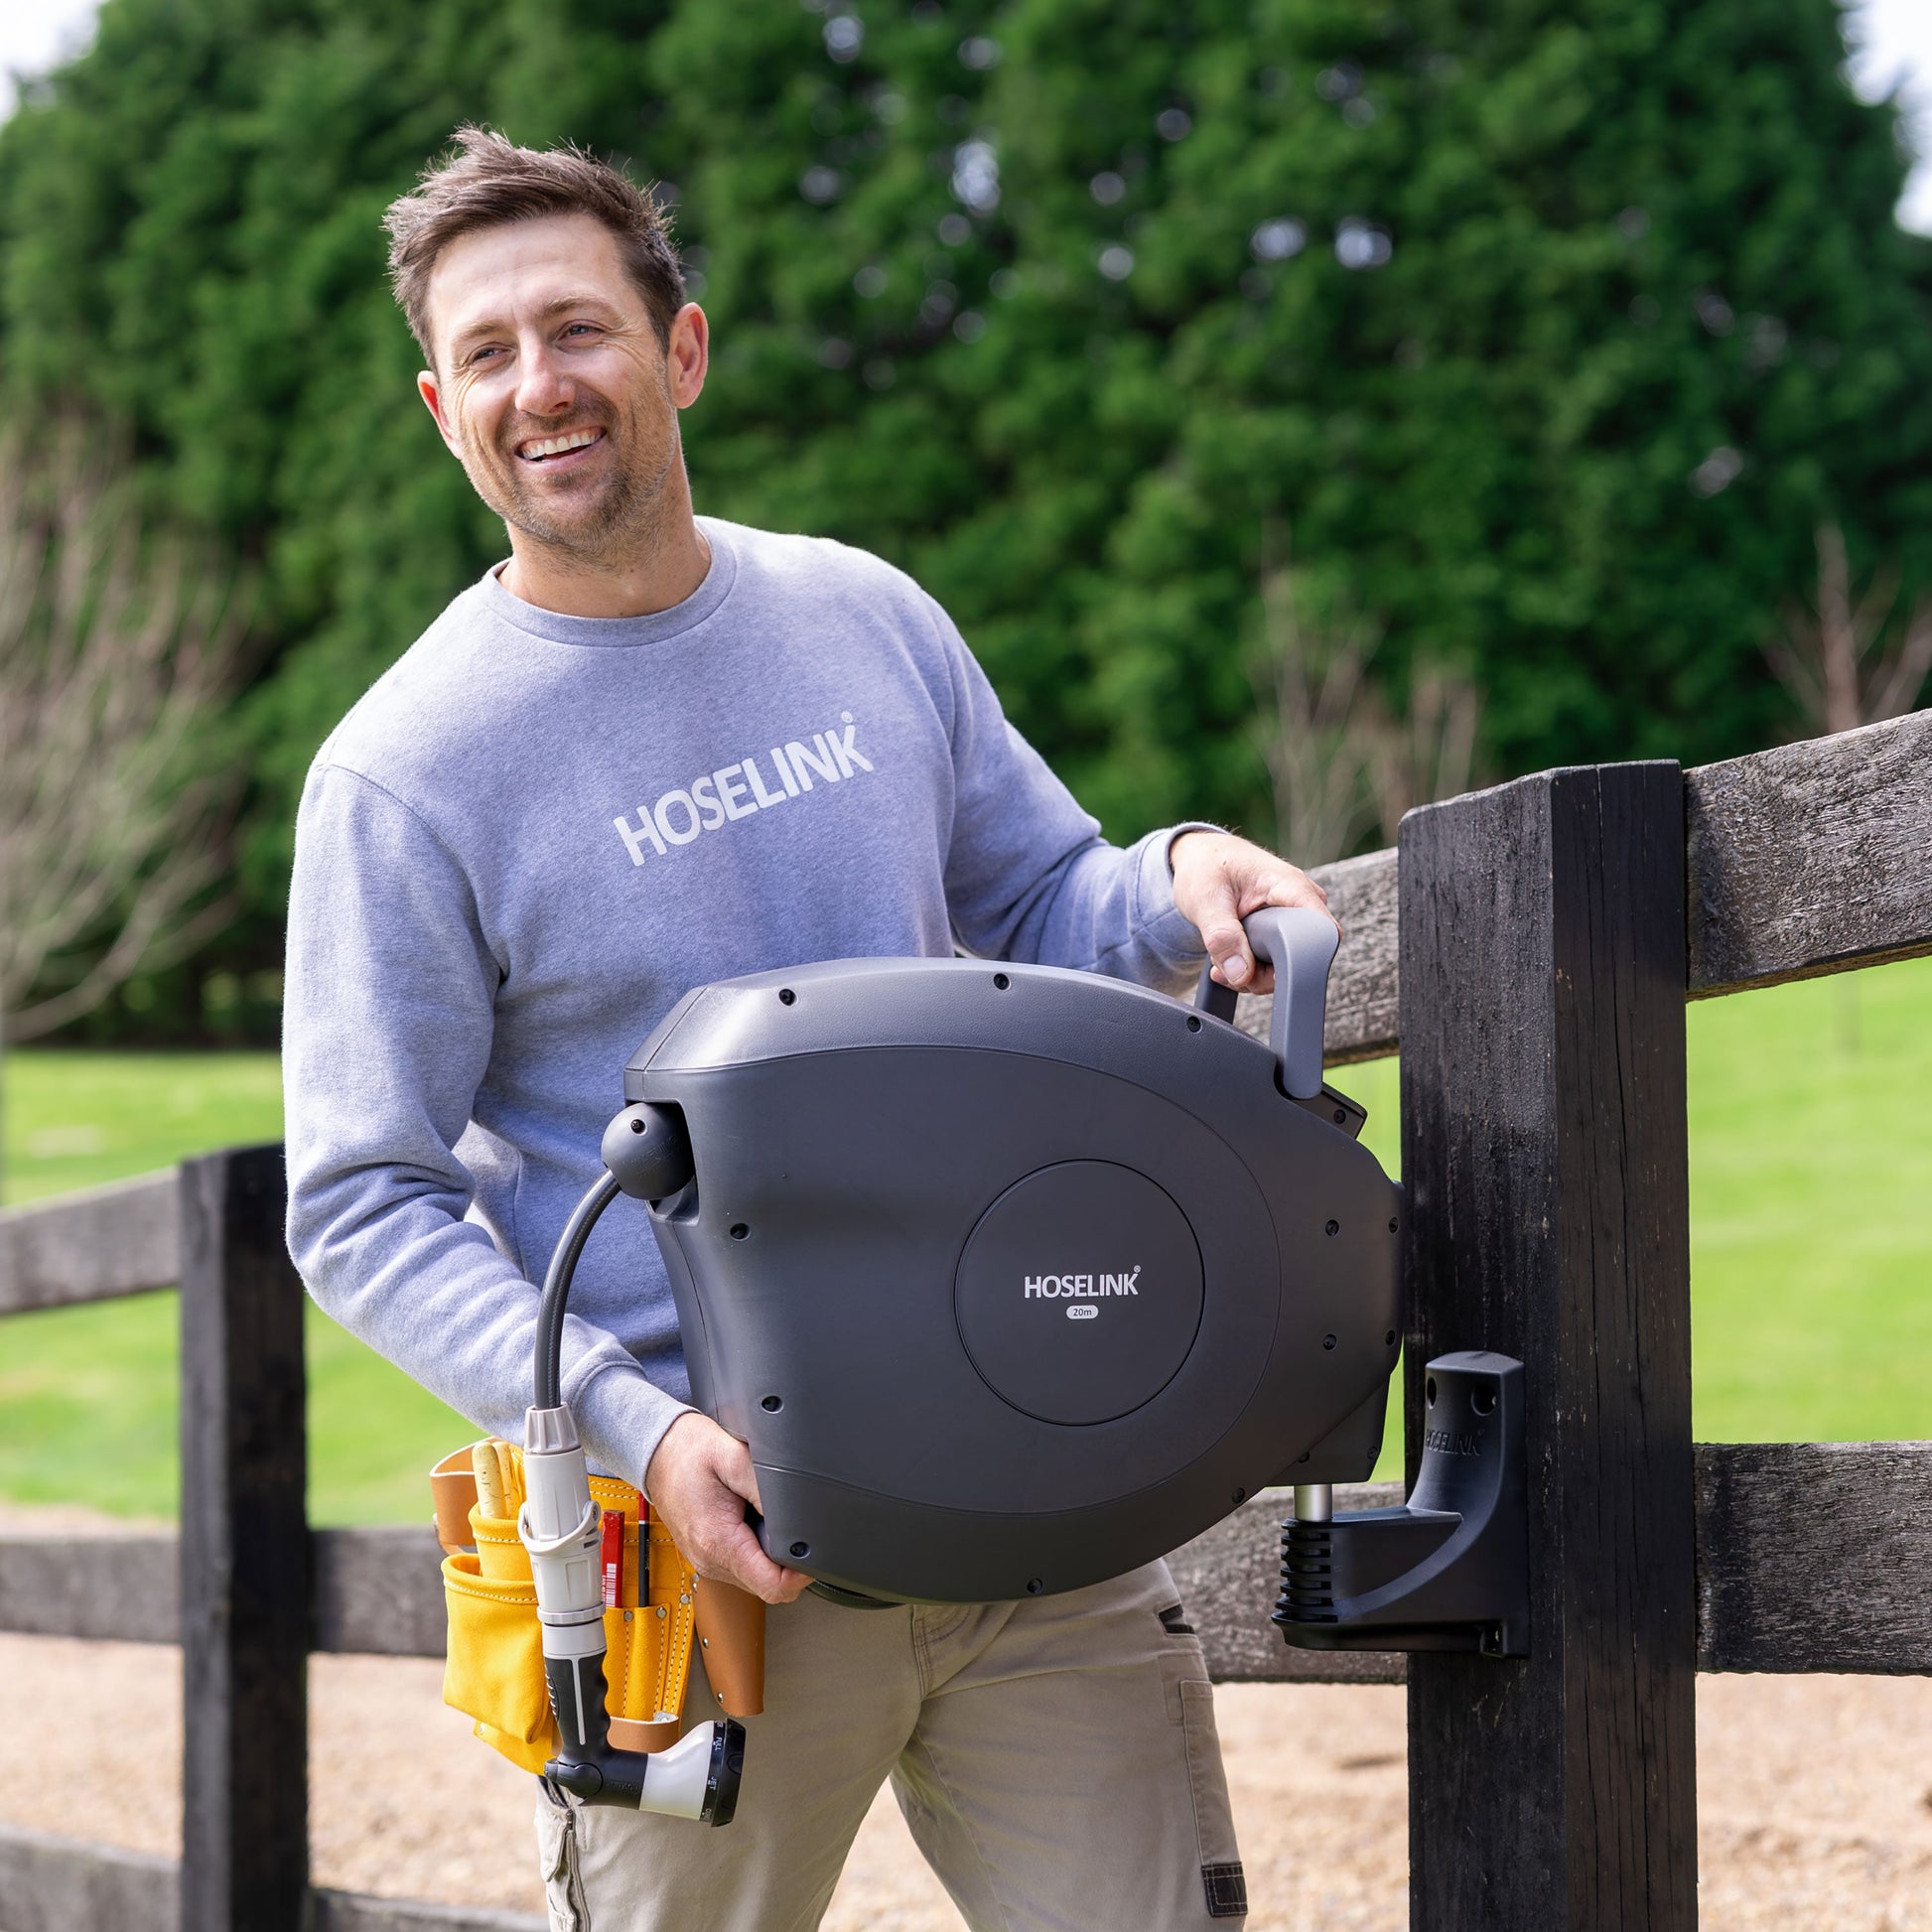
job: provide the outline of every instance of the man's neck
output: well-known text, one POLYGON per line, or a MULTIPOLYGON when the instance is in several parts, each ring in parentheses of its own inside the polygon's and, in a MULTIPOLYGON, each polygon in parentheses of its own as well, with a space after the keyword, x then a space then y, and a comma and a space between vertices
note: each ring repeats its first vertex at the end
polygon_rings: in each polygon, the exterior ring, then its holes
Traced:
POLYGON ((711 561, 711 548, 687 506, 668 529, 656 524, 637 544, 592 557, 544 544, 509 526, 512 556, 498 577, 503 588, 527 604, 559 615, 596 619, 620 619, 645 616, 670 609, 692 595, 705 580, 711 561))

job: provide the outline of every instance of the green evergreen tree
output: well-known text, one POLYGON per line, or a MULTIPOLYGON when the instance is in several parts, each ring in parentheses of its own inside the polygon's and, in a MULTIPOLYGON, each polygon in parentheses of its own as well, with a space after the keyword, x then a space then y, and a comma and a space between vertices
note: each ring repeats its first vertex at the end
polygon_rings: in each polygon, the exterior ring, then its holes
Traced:
POLYGON ((1298 571, 1378 618, 1387 664, 1463 664, 1481 684, 1491 768, 1656 754, 1704 759, 1777 737, 1785 703, 1759 654, 1781 603, 1810 583, 1812 531, 1838 523, 1860 570, 1894 559, 1910 592, 1932 580, 1932 250, 1891 222, 1904 168, 1891 112, 1851 96, 1834 0, 1405 0, 1162 1, 589 0, 564 14, 529 0, 105 0, 95 48, 33 91, 0 134, 0 379, 16 414, 63 398, 130 422, 155 495, 260 561, 275 651, 247 705, 259 800, 248 887, 263 921, 279 910, 292 798, 313 749, 349 701, 503 544, 409 391, 418 357, 381 282, 380 208, 469 117, 534 144, 575 138, 665 184, 718 344, 712 384, 686 426, 701 508, 864 543, 905 565, 955 612, 1020 722, 1119 837, 1186 810, 1268 831, 1268 774, 1250 734, 1266 544, 1285 531, 1298 571))

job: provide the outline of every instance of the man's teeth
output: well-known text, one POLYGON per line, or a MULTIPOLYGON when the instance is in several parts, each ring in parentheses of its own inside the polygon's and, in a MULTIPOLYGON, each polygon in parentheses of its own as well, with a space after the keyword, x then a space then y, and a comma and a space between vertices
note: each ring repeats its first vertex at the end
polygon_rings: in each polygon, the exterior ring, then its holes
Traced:
POLYGON ((527 460, 542 459, 589 445, 599 439, 603 431, 596 429, 590 429, 527 443, 519 446, 518 454, 527 460))

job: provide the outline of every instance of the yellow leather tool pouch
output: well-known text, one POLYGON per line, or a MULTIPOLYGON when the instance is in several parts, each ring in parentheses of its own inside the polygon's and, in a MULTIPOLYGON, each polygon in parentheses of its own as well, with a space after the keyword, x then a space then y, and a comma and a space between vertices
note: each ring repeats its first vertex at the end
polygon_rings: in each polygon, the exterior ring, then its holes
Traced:
POLYGON ((475 1720, 476 1733, 524 1769, 538 1773, 555 1749, 555 1733, 545 1678, 535 1592, 525 1557, 522 1578, 486 1575, 482 1547, 476 1555, 461 1552, 445 1559, 442 1569, 448 1617, 448 1639, 444 1701, 475 1720))
MULTIPOLYGON (((541 1631, 528 1558, 511 1518, 483 1515, 471 1487, 463 1524, 456 1515, 469 1449, 445 1459, 434 1474, 448 1623, 444 1701, 474 1719, 476 1734, 524 1769, 538 1773, 557 1748, 542 1658, 541 1631), (466 1530, 471 1549, 451 1540, 466 1530)), ((619 1604, 605 1610, 607 1699, 614 1746, 652 1751, 676 1742, 693 1645, 694 1575, 661 1525, 645 1524, 645 1562, 639 1567, 639 1497, 635 1488, 615 1478, 592 1477, 591 1492, 605 1512, 624 1518, 622 1573, 619 1604)))

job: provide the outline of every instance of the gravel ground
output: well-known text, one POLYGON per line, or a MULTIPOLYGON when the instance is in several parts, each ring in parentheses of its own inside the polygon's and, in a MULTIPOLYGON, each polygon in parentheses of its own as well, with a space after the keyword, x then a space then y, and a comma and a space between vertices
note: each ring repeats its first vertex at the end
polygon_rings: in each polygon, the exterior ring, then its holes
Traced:
MULTIPOLYGON (((1932 1932, 1932 1679, 1705 1677, 1698 1686, 1702 1925, 1711 1932, 1932 1932)), ((541 1903, 528 1853, 529 1781, 469 1736, 467 1722, 442 1705, 437 1662, 317 1656, 312 1663, 313 1840, 316 1880, 338 1888, 536 1911, 541 1903)), ((1389 1687, 1224 1686, 1216 1702, 1258 1932, 1396 1932, 1405 1925, 1404 1694, 1389 1687)), ((0 1754, 0 1820, 170 1855, 179 1845, 180 1663, 173 1649, 0 1635, 0 1700, 16 1749, 0 1754), (58 1736, 76 1763, 137 1752, 145 1774, 123 1783, 111 1808, 47 1783, 32 1740, 58 1736)), ((824 1927, 830 1932, 959 1932, 960 1921, 919 1860, 888 1797, 868 1818, 824 1927)), ((34 1528, 52 1533, 97 1525, 35 1511, 34 1528)))
MULTIPOLYGON (((1932 1681, 1844 1678, 1706 1678, 1699 1686, 1702 1921, 1708 1932, 1932 1932, 1932 1681)), ((524 1849, 530 1804, 528 1780, 470 1738, 466 1722, 440 1704, 440 1666, 430 1661, 317 1657, 312 1668, 314 1851, 317 1881, 346 1889, 536 1910, 541 1902, 524 1849)), ((1388 1687, 1229 1686, 1216 1696, 1258 1932, 1394 1932, 1406 1922, 1403 1694, 1388 1687)), ((155 1647, 0 1636, 0 1701, 16 1740, 59 1735, 78 1763, 136 1746, 146 1774, 124 1785, 111 1809, 46 1784, 35 1751, 0 1753, 0 1819, 166 1855, 178 1851, 180 1684, 176 1652, 155 1647)), ((825 1926, 831 1932, 957 1932, 960 1922, 917 1857, 889 1799, 882 1798, 864 1828, 825 1926)))

